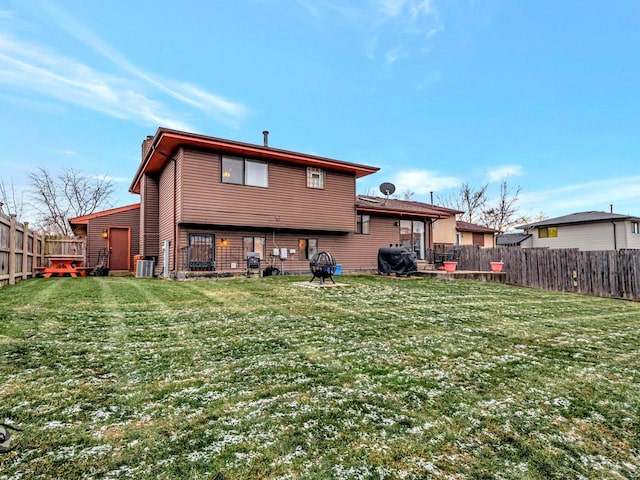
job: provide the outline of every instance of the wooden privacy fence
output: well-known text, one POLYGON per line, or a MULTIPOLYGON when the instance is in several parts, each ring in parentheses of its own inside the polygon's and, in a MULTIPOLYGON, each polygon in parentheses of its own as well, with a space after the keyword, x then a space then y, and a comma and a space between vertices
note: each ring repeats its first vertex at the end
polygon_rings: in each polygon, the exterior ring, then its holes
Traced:
POLYGON ((461 246, 458 268, 462 270, 489 270, 491 261, 503 261, 506 283, 562 292, 572 292, 603 297, 619 298, 640 301, 640 250, 596 251, 581 251, 577 249, 541 249, 510 247, 482 248, 475 246, 461 246))
POLYGON ((28 230, 28 223, 19 223, 15 215, 8 216, 0 212, 0 287, 8 284, 12 285, 20 281, 34 276, 35 268, 41 265, 44 260, 44 238, 36 232, 28 230))

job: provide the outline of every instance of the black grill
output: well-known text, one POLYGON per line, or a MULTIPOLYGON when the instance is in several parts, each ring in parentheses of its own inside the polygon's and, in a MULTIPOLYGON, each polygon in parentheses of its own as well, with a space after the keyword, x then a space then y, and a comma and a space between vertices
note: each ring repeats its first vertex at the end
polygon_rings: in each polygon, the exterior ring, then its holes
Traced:
POLYGON ((379 249, 378 254, 378 274, 389 274, 394 273, 397 275, 408 275, 417 271, 417 259, 415 253, 403 247, 384 247, 379 249))
POLYGON ((259 270, 260 268, 260 254, 257 252, 249 252, 247 255, 247 268, 248 270, 255 269, 259 270))
POLYGON ((334 258, 330 253, 322 251, 315 254, 310 261, 310 269, 313 276, 310 282, 313 282, 314 278, 319 278, 321 285, 327 277, 335 284, 333 277, 336 269, 336 263, 334 258))

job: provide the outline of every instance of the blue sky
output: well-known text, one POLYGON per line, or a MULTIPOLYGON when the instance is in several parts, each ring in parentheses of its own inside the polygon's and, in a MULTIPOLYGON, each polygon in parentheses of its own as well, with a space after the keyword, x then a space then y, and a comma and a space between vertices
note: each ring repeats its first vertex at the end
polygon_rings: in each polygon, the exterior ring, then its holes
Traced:
POLYGON ((490 195, 496 195, 502 177, 522 188, 520 204, 522 214, 556 216, 584 210, 608 210, 611 203, 618 213, 640 215, 640 5, 639 1, 403 0, 260 0, 214 1, 0 0, 0 176, 22 189, 29 173, 41 165, 51 170, 72 166, 87 174, 110 175, 116 184, 115 206, 138 202, 127 190, 140 160, 140 142, 162 126, 258 144, 262 144, 262 130, 270 130, 270 146, 381 167, 377 174, 358 180, 358 193, 377 192, 379 184, 388 180, 420 202, 452 194, 465 182, 475 187, 490 181, 490 195))

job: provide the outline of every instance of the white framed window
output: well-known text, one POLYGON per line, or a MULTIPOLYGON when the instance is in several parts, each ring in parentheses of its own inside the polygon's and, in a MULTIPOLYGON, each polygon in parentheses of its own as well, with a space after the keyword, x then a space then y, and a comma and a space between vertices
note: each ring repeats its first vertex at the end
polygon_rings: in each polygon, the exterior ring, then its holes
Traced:
POLYGON ((268 166, 267 162, 226 155, 222 157, 221 180, 224 183, 264 187, 268 187, 268 166))
POLYGON ((538 237, 541 238, 555 238, 558 236, 557 227, 540 227, 538 231, 538 237))
POLYGON ((245 184, 247 185, 263 187, 268 187, 268 170, 267 163, 265 162, 250 160, 245 160, 245 184))
POLYGON ((370 234, 370 215, 362 215, 358 214, 356 217, 357 222, 356 225, 356 233, 361 234, 370 234))
POLYGON ((324 189, 324 172, 322 169, 307 167, 307 187, 311 188, 324 189))
POLYGON ((243 237, 243 257, 245 260, 250 252, 255 252, 259 253, 260 259, 264 261, 265 253, 266 237, 248 237, 243 237))
POLYGON ((299 260, 310 260, 318 251, 318 240, 314 238, 303 238, 299 240, 299 260))
POLYGON ((631 233, 634 234, 640 234, 640 223, 638 222, 631 222, 631 233))
POLYGON ((222 177, 221 179, 223 183, 240 184, 244 184, 244 159, 240 157, 222 156, 222 177))

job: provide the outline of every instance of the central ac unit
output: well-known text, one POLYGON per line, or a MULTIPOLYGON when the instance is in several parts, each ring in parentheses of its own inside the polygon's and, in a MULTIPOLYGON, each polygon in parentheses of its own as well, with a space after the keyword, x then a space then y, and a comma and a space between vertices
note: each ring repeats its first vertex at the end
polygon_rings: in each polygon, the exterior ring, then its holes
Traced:
POLYGON ((144 278, 148 278, 153 277, 154 267, 154 260, 138 260, 136 267, 136 277, 144 278))

